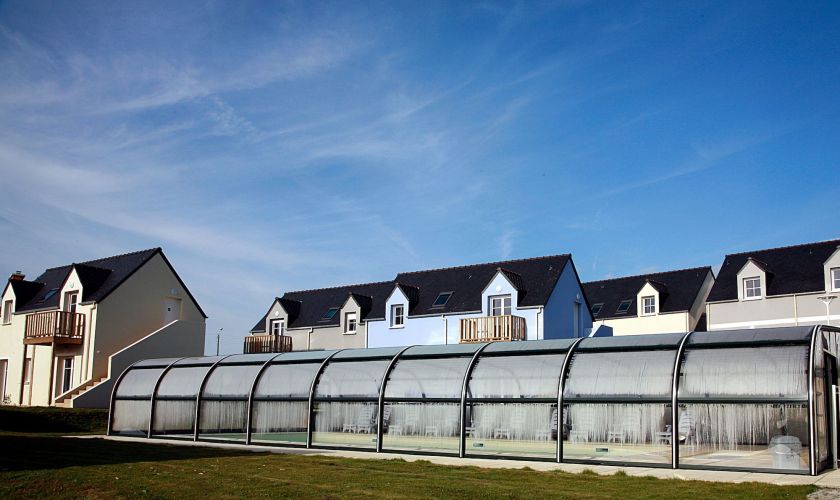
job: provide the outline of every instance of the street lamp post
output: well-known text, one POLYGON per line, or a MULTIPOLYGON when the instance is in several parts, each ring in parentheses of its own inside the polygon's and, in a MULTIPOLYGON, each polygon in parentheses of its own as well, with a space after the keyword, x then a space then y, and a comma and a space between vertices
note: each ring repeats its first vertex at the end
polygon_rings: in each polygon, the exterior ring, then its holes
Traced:
POLYGON ((826 324, 830 326, 831 319, 830 312, 830 304, 834 298, 838 297, 835 295, 828 295, 824 296, 816 297, 823 302, 826 308, 826 324))
POLYGON ((217 356, 219 355, 220 343, 220 337, 223 330, 223 328, 219 328, 219 329, 217 333, 216 354, 217 356))

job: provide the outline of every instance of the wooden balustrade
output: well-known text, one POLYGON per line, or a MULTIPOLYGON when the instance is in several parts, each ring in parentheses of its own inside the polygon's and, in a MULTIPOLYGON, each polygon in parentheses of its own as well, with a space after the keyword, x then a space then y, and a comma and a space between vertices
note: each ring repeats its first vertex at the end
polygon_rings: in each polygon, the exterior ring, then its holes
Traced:
POLYGON ((244 348, 243 352, 246 354, 261 353, 280 353, 292 351, 292 337, 284 335, 250 335, 245 337, 244 342, 244 348))
POLYGON ((29 344, 81 344, 84 338, 85 326, 85 315, 67 311, 49 311, 27 315, 26 318, 24 343, 29 344))
POLYGON ((510 315, 495 316, 460 319, 460 343, 469 343, 526 340, 526 320, 522 317, 510 315))

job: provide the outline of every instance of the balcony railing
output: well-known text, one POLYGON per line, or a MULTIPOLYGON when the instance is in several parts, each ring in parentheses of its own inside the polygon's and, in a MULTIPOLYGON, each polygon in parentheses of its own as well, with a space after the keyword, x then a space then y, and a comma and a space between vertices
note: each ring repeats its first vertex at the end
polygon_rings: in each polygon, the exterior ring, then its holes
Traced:
POLYGON ((263 353, 280 353, 292 351, 292 337, 284 335, 262 335, 260 336, 250 335, 245 337, 244 342, 244 354, 263 353))
POLYGON ((525 318, 511 315, 495 316, 460 319, 460 343, 470 343, 526 340, 526 322, 525 318))
POLYGON ((85 328, 85 318, 83 314, 65 311, 51 311, 27 315, 25 326, 25 344, 82 344, 85 328))

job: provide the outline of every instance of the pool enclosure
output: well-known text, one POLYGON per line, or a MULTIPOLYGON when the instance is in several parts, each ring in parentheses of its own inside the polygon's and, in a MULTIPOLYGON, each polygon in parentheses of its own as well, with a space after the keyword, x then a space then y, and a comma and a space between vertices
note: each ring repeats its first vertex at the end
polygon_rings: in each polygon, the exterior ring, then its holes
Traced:
POLYGON ((761 471, 814 474, 831 465, 836 453, 836 404, 838 329, 819 326, 596 338, 259 354, 141 361, 128 368, 118 379, 113 392, 108 433, 114 435, 312 448, 344 448, 370 451, 658 467, 761 471))

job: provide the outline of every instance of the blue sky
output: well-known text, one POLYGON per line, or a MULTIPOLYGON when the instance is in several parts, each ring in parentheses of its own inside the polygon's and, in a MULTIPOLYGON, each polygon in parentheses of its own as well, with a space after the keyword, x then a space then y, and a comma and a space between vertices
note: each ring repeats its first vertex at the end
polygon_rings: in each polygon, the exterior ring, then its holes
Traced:
POLYGON ((287 2, 20 2, 0 3, 0 274, 20 269, 32 278, 47 267, 161 245, 210 316, 208 334, 224 326, 222 350, 233 353, 274 296, 289 290, 390 279, 399 271, 571 252, 583 280, 702 265, 718 266, 726 253, 839 237, 837 198, 840 173, 840 2, 779 3, 479 2, 287 2))

